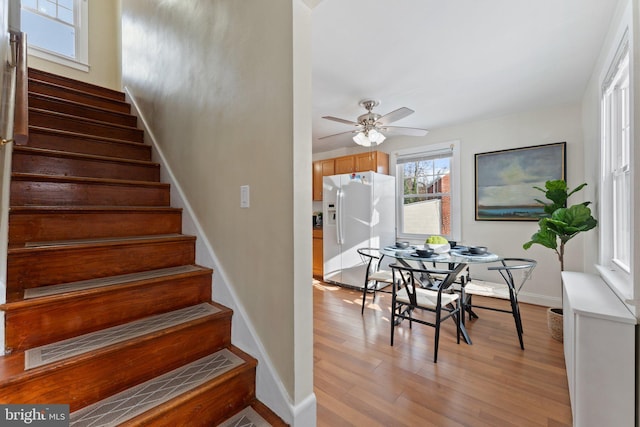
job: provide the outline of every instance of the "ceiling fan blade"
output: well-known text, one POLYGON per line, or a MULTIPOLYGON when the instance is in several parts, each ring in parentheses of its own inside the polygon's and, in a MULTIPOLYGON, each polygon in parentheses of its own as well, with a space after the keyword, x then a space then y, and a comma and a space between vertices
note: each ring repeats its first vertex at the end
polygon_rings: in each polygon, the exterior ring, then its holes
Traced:
POLYGON ((384 126, 385 125, 401 119, 409 115, 414 113, 414 110, 404 107, 402 107, 389 113, 383 116, 377 120, 377 123, 384 126))
POLYGON ((350 125, 356 126, 360 126, 360 124, 359 123, 348 120, 330 116, 324 116, 321 118, 334 121, 350 125))
POLYGON ((390 126, 386 126, 379 129, 384 133, 385 132, 391 134, 397 135, 420 136, 424 136, 428 133, 428 129, 412 128, 406 127, 390 126))
POLYGON ((352 131, 348 131, 330 135, 319 137, 318 140, 326 139, 329 138, 341 135, 350 134, 354 134, 358 132, 360 130, 350 130, 352 131))

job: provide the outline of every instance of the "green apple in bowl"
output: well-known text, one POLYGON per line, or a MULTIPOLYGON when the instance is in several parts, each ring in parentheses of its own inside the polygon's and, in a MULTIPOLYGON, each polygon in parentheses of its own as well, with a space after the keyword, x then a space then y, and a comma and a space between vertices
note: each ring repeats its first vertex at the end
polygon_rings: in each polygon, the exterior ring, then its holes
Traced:
POLYGON ((427 238, 425 243, 425 247, 428 247, 434 250, 435 253, 439 254, 448 252, 451 248, 447 239, 441 236, 434 235, 427 238))

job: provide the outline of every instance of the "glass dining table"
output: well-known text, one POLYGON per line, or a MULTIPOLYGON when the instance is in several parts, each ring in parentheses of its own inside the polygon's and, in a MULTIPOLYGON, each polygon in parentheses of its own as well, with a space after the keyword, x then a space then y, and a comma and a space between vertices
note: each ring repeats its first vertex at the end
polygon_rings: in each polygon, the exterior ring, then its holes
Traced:
MULTIPOLYGON (((411 267, 411 263, 418 263, 420 267, 428 270, 427 264, 447 264, 446 270, 452 270, 459 265, 482 264, 497 262, 501 261, 502 257, 494 253, 489 252, 479 255, 470 253, 468 246, 443 247, 439 249, 439 253, 435 252, 430 256, 426 257, 421 257, 416 253, 416 249, 423 248, 423 245, 415 245, 405 248, 401 248, 394 246, 387 246, 379 249, 380 254, 386 257, 394 258, 403 265, 411 267)), ((468 345, 472 343, 467 331, 462 320, 461 325, 461 330, 465 341, 468 345)), ((425 277, 423 281, 426 288, 434 287, 438 284, 430 277, 425 277)), ((437 275, 439 270, 436 266, 432 268, 437 275)), ((464 292, 462 289, 462 297, 464 305, 464 292)))
POLYGON ((416 249, 422 248, 424 245, 414 245, 403 249, 395 246, 387 246, 379 249, 380 254, 388 257, 395 258, 399 260, 410 260, 425 263, 444 263, 453 265, 457 265, 461 263, 466 264, 479 264, 499 261, 503 258, 495 253, 487 252, 481 255, 470 254, 467 246, 456 246, 452 248, 445 248, 446 250, 441 253, 434 252, 434 254, 428 257, 421 257, 416 253, 416 249))

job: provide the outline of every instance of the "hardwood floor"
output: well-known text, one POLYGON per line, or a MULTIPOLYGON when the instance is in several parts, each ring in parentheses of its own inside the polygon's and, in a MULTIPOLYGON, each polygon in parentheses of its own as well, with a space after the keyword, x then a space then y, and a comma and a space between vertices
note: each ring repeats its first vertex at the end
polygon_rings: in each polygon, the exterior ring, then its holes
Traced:
MULTIPOLYGON (((361 293, 314 280, 314 387, 317 400, 317 426, 491 426, 572 426, 572 421, 562 344, 552 339, 547 331, 545 308, 521 303, 525 350, 520 349, 512 315, 484 310, 478 312, 480 318, 466 323, 474 345, 456 344, 454 323, 450 321, 442 325, 438 363, 432 363, 434 328, 418 324, 409 329, 406 321, 397 328, 394 346, 390 347, 390 294, 378 294, 374 305, 368 297, 364 317, 360 313, 361 293)), ((483 303, 492 304, 493 300, 484 298, 483 303)))

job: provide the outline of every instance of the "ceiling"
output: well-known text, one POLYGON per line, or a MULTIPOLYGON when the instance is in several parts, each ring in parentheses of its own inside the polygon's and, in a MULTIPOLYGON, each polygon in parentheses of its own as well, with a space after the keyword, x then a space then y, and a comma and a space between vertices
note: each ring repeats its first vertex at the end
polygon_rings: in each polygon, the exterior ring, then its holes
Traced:
POLYGON ((349 134, 321 140, 319 137, 352 130, 348 125, 327 120, 321 116, 333 116, 353 121, 366 111, 357 104, 365 97, 382 101, 373 111, 383 115, 401 107, 412 108, 415 113, 392 124, 399 126, 431 129, 533 109, 580 101, 586 87, 613 15, 618 0, 320 0, 312 11, 313 120, 313 153, 356 146, 349 134))

